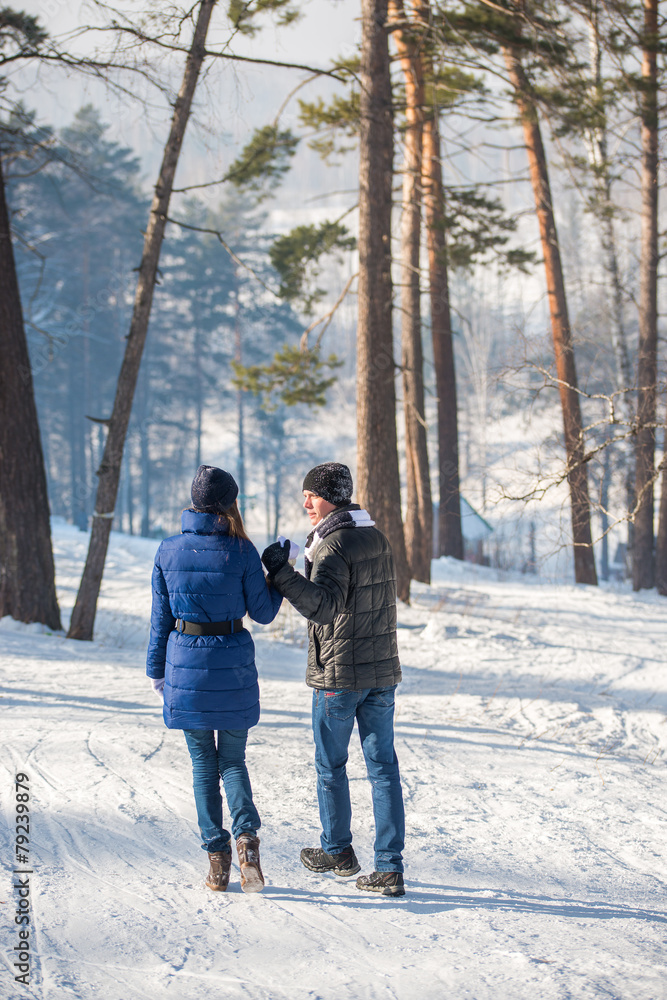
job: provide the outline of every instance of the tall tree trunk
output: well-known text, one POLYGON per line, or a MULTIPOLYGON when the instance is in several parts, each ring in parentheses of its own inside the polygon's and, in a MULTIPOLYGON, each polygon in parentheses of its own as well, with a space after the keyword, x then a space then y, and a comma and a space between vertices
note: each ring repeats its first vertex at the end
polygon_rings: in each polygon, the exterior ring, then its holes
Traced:
POLYGON ((391 197, 393 157, 393 122, 387 29, 387 0, 362 0, 360 163, 359 236, 360 269, 358 299, 357 357, 357 493, 360 504, 367 508, 391 544, 396 566, 398 597, 409 601, 410 580, 402 522, 396 429, 395 368, 393 350, 391 261, 391 197))
POLYGON ((659 522, 656 549, 655 583, 659 593, 663 596, 667 596, 667 463, 667 425, 664 434, 661 485, 661 494, 659 512, 659 522))
POLYGON ((425 98, 422 60, 420 53, 420 38, 407 18, 402 0, 389 0, 389 12, 392 24, 401 26, 393 32, 404 76, 406 97, 406 127, 404 143, 403 194, 401 229, 401 315, 407 494, 407 505, 404 531, 408 563, 412 579, 429 584, 432 553, 432 504, 424 396, 420 277, 420 252, 422 177, 422 141, 425 98))
POLYGON ((33 383, 11 236, 10 223, 0 156, 0 346, 3 354, 0 369, 0 618, 7 615, 24 622, 40 622, 53 629, 60 629, 61 625, 55 587, 55 576, 50 527, 47 485, 33 383))
POLYGON ((521 118, 544 255, 553 340, 562 411, 571 505, 575 579, 577 583, 596 585, 597 579, 591 533, 587 469, 584 460, 583 424, 577 386, 576 370, 563 273, 546 160, 537 113, 532 98, 531 89, 519 56, 512 48, 504 46, 503 53, 521 118))
POLYGON ((464 556, 460 501, 457 395, 454 350, 449 292, 444 221, 444 189, 442 172, 441 147, 437 109, 424 122, 423 147, 424 199, 429 265, 432 338, 437 400, 438 457, 439 481, 438 554, 462 560, 464 556))
POLYGON ((658 83, 657 74, 658 0, 644 0, 644 28, 641 101, 641 125, 642 171, 641 186, 642 206, 639 315, 638 390, 636 452, 636 503, 633 562, 633 589, 638 590, 653 587, 655 582, 654 541, 654 481, 657 357, 658 186, 658 83))
MULTIPOLYGON (((613 205, 609 173, 599 183, 600 196, 605 207, 600 220, 600 236, 603 258, 603 265, 608 278, 611 301, 611 337, 614 354, 616 390, 620 393, 620 409, 628 435, 635 422, 633 398, 630 388, 633 384, 632 371, 623 314, 623 296, 621 284, 612 211, 613 205)), ((631 437, 618 450, 624 481, 626 504, 628 514, 634 509, 636 496, 635 481, 635 456, 631 437)), ((626 560, 628 575, 632 572, 634 557, 634 521, 628 520, 627 556, 626 560)))
POLYGON ((70 456, 71 521, 83 532, 88 528, 88 521, 86 506, 88 482, 86 474, 85 417, 81 391, 82 369, 77 352, 73 348, 68 367, 68 441, 70 456))
MULTIPOLYGON (((238 446, 238 459, 237 474, 239 490, 238 505, 242 518, 245 517, 246 501, 245 431, 244 422, 244 390, 237 389, 237 424, 238 446)), ((238 270, 235 266, 234 273, 235 301, 235 360, 237 364, 242 364, 242 344, 240 314, 239 283, 238 270)))
POLYGON ((609 489, 611 482, 611 464, 610 445, 608 444, 604 451, 603 472, 600 487, 600 526, 602 538, 601 543, 600 576, 603 581, 609 581, 609 537, 608 533, 609 523, 608 509, 609 489))
POLYGON ((130 535, 134 535, 133 514, 133 504, 132 475, 130 454, 126 448, 124 453, 123 462, 123 471, 124 501, 127 514, 127 531, 130 535))
POLYGON ((95 615, 117 495, 123 449, 149 320, 158 265, 174 177, 200 71, 204 60, 206 35, 216 0, 201 0, 192 43, 187 59, 183 80, 174 108, 170 133, 166 145, 146 231, 131 323, 122 364, 102 462, 98 471, 99 480, 87 559, 73 612, 68 637, 85 640, 92 640, 95 615))
POLYGON ((273 496, 270 477, 270 460, 268 454, 264 458, 264 480, 265 504, 266 544, 270 544, 271 538, 271 528, 272 524, 271 517, 271 501, 273 496))
MULTIPOLYGON (((282 478, 283 466, 282 461, 278 460, 275 463, 274 488, 274 511, 275 515, 273 535, 273 539, 278 538, 281 513, 281 501, 283 477, 282 478)), ((282 420, 274 432, 274 439, 276 443, 275 454, 279 457, 285 453, 285 427, 282 420)))
MULTIPOLYGON (((632 396, 629 390, 633 383, 631 362, 624 319, 624 298, 621 282, 614 222, 614 202, 612 196, 611 165, 609 161, 607 128, 605 123, 589 135, 588 149, 589 161, 593 169, 598 207, 597 217, 602 253, 603 268, 606 273, 610 291, 610 330, 614 355, 616 391, 620 393, 620 407, 628 433, 634 422, 635 416, 632 396)), ((591 5, 589 30, 591 71, 594 82, 592 99, 601 102, 604 98, 602 74, 602 53, 599 30, 599 3, 591 5)), ((624 477, 627 511, 632 511, 635 505, 635 458, 633 445, 628 441, 619 450, 624 477)), ((627 561, 631 568, 634 531, 633 522, 628 521, 627 561)))
POLYGON ((140 533, 142 537, 150 537, 151 514, 150 505, 151 494, 150 483, 151 470, 150 457, 150 443, 149 439, 150 429, 150 422, 146 416, 140 422, 140 466, 141 470, 140 487, 141 521, 140 533))
POLYGON ((148 364, 149 360, 147 356, 139 372, 134 406, 135 422, 138 432, 139 454, 139 508, 140 512, 139 525, 139 532, 142 537, 150 537, 150 500, 151 496, 150 477, 151 473, 150 456, 150 438, 151 420, 149 415, 151 410, 151 384, 148 364))
POLYGON ((282 474, 282 464, 279 460, 276 464, 274 483, 274 512, 273 539, 277 538, 279 534, 281 510, 282 474))
POLYGON ((96 464, 95 445, 95 436, 99 426, 86 419, 86 415, 91 413, 92 393, 91 388, 90 337, 90 248, 88 211, 86 211, 83 222, 84 228, 84 237, 81 243, 81 298, 85 306, 82 317, 81 336, 81 379, 76 391, 81 411, 80 422, 80 431, 82 443, 82 463, 81 508, 80 515, 82 529, 87 530, 90 508, 90 496, 96 464))
POLYGON ((195 294, 193 305, 195 325, 194 329, 193 358, 195 385, 195 457, 194 470, 198 469, 201 464, 202 423, 204 398, 201 359, 202 347, 201 343, 199 299, 195 294))

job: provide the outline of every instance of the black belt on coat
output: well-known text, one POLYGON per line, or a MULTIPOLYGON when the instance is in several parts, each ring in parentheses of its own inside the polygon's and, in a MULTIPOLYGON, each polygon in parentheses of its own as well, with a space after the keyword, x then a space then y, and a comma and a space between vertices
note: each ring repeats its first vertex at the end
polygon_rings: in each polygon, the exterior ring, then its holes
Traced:
POLYGON ((177 619, 175 623, 175 627, 178 632, 190 635, 204 635, 208 636, 221 635, 227 635, 241 631, 243 628, 243 620, 239 619, 230 621, 196 623, 177 619))

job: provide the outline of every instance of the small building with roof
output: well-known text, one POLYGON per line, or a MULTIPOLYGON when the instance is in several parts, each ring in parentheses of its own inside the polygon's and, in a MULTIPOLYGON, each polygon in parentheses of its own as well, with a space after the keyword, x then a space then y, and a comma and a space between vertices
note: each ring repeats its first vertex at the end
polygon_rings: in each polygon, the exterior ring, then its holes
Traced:
MULTIPOLYGON (((492 526, 473 507, 461 494, 460 505, 464 546, 464 557, 466 561, 482 565, 489 565, 490 561, 485 545, 493 531, 492 526)), ((433 507, 433 552, 434 558, 438 558, 439 548, 439 504, 435 503, 433 507)))

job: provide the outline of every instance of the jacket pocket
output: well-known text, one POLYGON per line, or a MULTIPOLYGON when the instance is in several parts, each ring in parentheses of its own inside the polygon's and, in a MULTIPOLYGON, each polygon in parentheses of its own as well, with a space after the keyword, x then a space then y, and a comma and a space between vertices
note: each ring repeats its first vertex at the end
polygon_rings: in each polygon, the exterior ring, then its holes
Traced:
POLYGON ((313 665, 318 670, 323 671, 324 669, 321 658, 321 648, 320 639, 317 633, 316 625, 315 627, 313 624, 311 632, 311 640, 313 651, 313 665))

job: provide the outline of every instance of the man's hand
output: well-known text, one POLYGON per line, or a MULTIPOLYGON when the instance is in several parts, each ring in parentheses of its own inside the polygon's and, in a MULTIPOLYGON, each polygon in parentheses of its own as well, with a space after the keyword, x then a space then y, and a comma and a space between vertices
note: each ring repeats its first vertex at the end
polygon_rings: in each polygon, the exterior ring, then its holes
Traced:
POLYGON ((290 545, 290 541, 286 539, 285 543, 275 542, 268 546, 263 552, 261 556, 262 561, 268 573, 269 577, 275 576, 281 568, 287 564, 289 559, 290 545))

